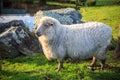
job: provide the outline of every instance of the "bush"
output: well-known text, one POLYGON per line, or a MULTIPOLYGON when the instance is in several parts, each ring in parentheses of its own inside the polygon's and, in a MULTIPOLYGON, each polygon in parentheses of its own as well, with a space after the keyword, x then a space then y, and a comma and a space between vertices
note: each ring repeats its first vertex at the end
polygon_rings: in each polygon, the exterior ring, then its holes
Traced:
POLYGON ((86 3, 87 6, 95 6, 96 4, 96 0, 87 0, 86 3))

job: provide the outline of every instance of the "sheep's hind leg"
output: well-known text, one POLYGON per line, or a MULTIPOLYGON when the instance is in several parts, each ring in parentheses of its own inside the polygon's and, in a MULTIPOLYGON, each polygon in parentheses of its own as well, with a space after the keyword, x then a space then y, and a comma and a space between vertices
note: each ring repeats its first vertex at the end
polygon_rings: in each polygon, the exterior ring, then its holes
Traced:
POLYGON ((91 63, 89 67, 88 65, 88 69, 93 70, 94 70, 94 67, 97 60, 96 57, 93 56, 92 62, 91 63))
POLYGON ((102 53, 105 54, 105 55, 101 60, 100 58, 101 64, 100 70, 102 70, 107 67, 108 67, 108 64, 106 64, 106 59, 104 58, 106 58, 106 54, 108 49, 108 48, 103 49, 105 50, 101 50, 105 52, 102 53))
POLYGON ((106 64, 106 60, 105 59, 101 59, 103 60, 99 60, 101 61, 101 65, 100 70, 102 70, 107 67, 108 67, 108 64, 106 64))
POLYGON ((59 62, 58 67, 56 70, 57 72, 61 70, 63 67, 63 61, 62 60, 58 60, 58 64, 59 62))

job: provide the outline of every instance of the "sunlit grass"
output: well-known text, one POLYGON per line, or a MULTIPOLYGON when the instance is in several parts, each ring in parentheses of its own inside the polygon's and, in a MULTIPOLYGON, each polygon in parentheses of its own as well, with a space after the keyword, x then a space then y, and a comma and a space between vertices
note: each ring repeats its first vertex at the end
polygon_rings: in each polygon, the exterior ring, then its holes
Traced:
POLYGON ((83 17, 82 16, 82 20, 91 21, 95 21, 102 22, 108 25, 112 28, 113 32, 113 38, 117 39, 118 35, 118 29, 119 31, 118 27, 120 23, 120 6, 104 6, 100 7, 85 7, 81 8, 81 10, 80 11, 83 17))
POLYGON ((52 5, 60 6, 65 7, 74 7, 74 9, 76 5, 75 4, 63 3, 65 4, 57 2, 50 2, 52 1, 49 2, 48 0, 47 4, 52 5))
MULTIPOLYGON (((24 79, 31 80, 44 80, 48 79, 57 80, 82 80, 80 79, 87 80, 119 80, 120 78, 120 64, 119 60, 113 60, 112 58, 114 51, 109 51, 107 58, 107 62, 109 65, 111 67, 102 71, 98 70, 92 71, 87 69, 88 64, 89 66, 90 60, 82 60, 79 62, 77 62, 73 63, 64 61, 64 67, 60 72, 56 72, 55 69, 56 68, 58 64, 57 61, 50 62, 46 59, 44 55, 39 55, 28 57, 18 57, 14 59, 4 59, 3 62, 3 69, 1 73, 0 71, 0 79, 5 80, 26 80, 24 79), (33 72, 35 71, 40 71, 38 72, 33 72)), ((97 64, 99 65, 99 60, 97 64)))

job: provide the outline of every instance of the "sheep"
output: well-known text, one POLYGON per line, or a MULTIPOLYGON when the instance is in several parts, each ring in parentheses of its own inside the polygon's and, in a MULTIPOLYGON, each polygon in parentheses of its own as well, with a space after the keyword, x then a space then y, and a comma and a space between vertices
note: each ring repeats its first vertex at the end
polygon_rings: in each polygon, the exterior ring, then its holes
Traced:
POLYGON ((40 19, 40 23, 38 27, 36 28, 35 33, 38 37, 42 46, 42 47, 44 54, 48 60, 52 60, 57 59, 59 64, 58 65, 57 71, 61 70, 61 69, 63 66, 63 60, 68 57, 72 59, 84 59, 91 58, 93 57, 92 61, 89 67, 87 68, 93 69, 94 66, 97 58, 98 59, 101 61, 101 68, 102 70, 105 66, 106 65, 105 62, 107 50, 107 47, 110 43, 112 33, 112 29, 106 25, 102 23, 98 22, 89 22, 80 24, 66 25, 61 24, 57 19, 50 17, 45 16, 47 17, 43 17, 40 19))

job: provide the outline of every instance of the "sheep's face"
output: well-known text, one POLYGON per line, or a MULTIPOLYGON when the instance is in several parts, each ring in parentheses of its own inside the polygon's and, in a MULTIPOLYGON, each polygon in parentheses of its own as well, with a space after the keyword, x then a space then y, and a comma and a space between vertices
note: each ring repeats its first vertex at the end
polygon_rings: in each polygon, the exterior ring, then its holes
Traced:
POLYGON ((49 17, 43 17, 40 21, 40 23, 38 27, 36 29, 36 34, 38 37, 42 35, 51 36, 55 33, 55 30, 54 30, 57 25, 58 21, 56 19, 49 17))

